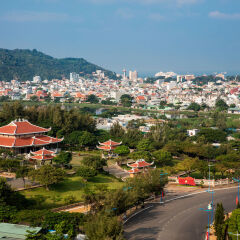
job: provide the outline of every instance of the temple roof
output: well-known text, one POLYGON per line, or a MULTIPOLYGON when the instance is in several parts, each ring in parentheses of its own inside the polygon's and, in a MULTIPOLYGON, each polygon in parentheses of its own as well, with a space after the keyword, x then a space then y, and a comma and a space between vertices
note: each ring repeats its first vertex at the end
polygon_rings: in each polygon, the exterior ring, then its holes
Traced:
POLYGON ((137 168, 132 168, 134 169, 128 170, 128 173, 132 173, 133 174, 141 172, 142 171, 137 168))
POLYGON ((31 152, 31 154, 38 155, 51 155, 56 153, 53 151, 48 150, 43 147, 43 148, 37 151, 33 152, 31 152))
POLYGON ((104 146, 97 146, 98 149, 110 151, 115 149, 116 147, 115 146, 111 146, 105 145, 106 146, 102 145, 104 146))
POLYGON ((132 164, 128 164, 126 165, 132 168, 139 168, 148 167, 152 165, 153 165, 154 162, 150 163, 146 162, 144 159, 140 159, 136 161, 136 162, 132 164))
POLYGON ((32 124, 26 120, 25 119, 19 120, 21 119, 13 121, 7 125, 0 127, 0 134, 13 135, 21 135, 35 133, 44 133, 50 131, 50 128, 48 129, 37 126, 32 124))
POLYGON ((18 147, 37 146, 41 146, 48 145, 53 143, 57 143, 63 141, 63 139, 54 138, 49 136, 44 135, 42 136, 37 136, 24 138, 8 137, 0 136, 0 146, 3 147, 7 147, 11 148, 18 147))
POLYGON ((52 156, 50 156, 48 155, 49 156, 44 155, 34 155, 36 156, 32 156, 28 157, 31 159, 38 160, 51 160, 55 157, 52 156))
POLYGON ((107 141, 102 143, 99 142, 100 145, 107 146, 117 146, 122 144, 122 142, 118 143, 120 142, 115 142, 110 139, 110 140, 107 141))

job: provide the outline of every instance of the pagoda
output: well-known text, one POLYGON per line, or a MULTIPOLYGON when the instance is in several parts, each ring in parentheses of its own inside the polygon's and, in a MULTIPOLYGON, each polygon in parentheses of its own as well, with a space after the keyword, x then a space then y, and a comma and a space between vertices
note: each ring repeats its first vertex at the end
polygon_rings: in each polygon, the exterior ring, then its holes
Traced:
POLYGON ((101 146, 97 146, 97 148, 102 150, 109 151, 109 152, 113 150, 118 146, 122 144, 122 142, 118 143, 120 142, 115 142, 110 139, 110 140, 107 141, 102 143, 99 142, 99 145, 101 146))
POLYGON ((9 149, 17 154, 20 153, 28 153, 33 150, 34 151, 39 149, 44 146, 58 147, 58 143, 63 142, 63 139, 55 138, 45 135, 52 129, 50 128, 46 129, 32 124, 27 120, 23 119, 19 119, 11 122, 7 125, 0 127, 0 147, 2 148, 9 149))
POLYGON ((46 161, 47 162, 52 163, 52 160, 55 156, 56 152, 48 150, 43 147, 43 148, 37 151, 33 152, 31 151, 28 156, 30 162, 36 163, 34 164, 36 165, 44 165, 46 161))
POLYGON ((144 159, 140 159, 135 162, 136 163, 131 164, 127 163, 127 166, 133 168, 130 170, 128 170, 128 172, 132 178, 135 175, 133 174, 137 174, 144 171, 154 164, 154 162, 150 163, 146 162, 144 159))

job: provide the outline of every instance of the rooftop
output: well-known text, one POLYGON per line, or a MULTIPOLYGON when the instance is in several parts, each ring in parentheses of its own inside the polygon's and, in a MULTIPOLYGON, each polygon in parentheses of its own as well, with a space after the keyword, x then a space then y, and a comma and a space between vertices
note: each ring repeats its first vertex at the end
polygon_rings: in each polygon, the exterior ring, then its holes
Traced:
POLYGON ((0 239, 13 240, 19 240, 26 239, 27 230, 28 231, 34 231, 38 232, 42 229, 39 227, 35 227, 35 228, 24 225, 13 224, 5 223, 0 223, 0 239))

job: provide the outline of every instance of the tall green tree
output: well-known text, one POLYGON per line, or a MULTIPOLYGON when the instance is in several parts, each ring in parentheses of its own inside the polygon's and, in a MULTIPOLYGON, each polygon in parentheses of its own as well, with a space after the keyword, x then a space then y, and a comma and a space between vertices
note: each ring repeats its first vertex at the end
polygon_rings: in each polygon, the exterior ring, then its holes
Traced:
POLYGON ((71 162, 72 158, 72 153, 70 152, 61 151, 57 156, 53 158, 53 161, 58 164, 62 166, 63 167, 71 162))
POLYGON ((54 168, 53 166, 49 165, 44 165, 38 170, 34 170, 29 173, 29 176, 33 179, 40 182, 40 184, 44 185, 47 191, 48 189, 49 191, 49 186, 53 184, 55 184, 63 180, 65 176, 65 171, 61 169, 54 168))
POLYGON ((217 203, 216 211, 215 214, 214 225, 215 233, 217 237, 217 240, 224 240, 224 231, 223 233, 224 225, 223 227, 224 223, 225 216, 224 213, 224 209, 222 203, 217 203))

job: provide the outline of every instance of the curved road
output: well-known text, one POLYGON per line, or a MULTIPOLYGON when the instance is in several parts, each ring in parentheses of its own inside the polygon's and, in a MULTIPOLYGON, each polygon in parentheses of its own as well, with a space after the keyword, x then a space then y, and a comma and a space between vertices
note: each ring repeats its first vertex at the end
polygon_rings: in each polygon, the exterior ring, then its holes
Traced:
MULTIPOLYGON (((208 222, 207 213, 203 211, 199 210, 199 208, 206 208, 211 201, 211 194, 204 192, 202 193, 193 195, 180 199, 169 202, 163 205, 157 203, 149 204, 152 207, 142 212, 131 219, 125 224, 124 233, 126 239, 131 240, 199 240, 203 240, 208 222)), ((237 187, 226 189, 215 189, 214 198, 214 206, 218 202, 222 202, 226 212, 232 211, 236 205, 237 187)))

